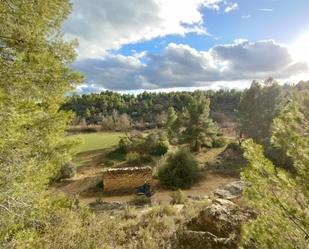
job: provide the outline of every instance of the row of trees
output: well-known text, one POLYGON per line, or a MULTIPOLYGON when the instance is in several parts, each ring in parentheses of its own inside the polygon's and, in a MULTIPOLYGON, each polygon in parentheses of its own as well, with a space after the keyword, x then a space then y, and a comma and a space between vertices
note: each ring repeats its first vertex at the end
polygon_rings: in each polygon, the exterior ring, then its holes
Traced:
MULTIPOLYGON (((137 95, 129 94, 121 94, 109 91, 105 91, 105 92, 80 95, 74 95, 67 98, 66 102, 62 107, 63 110, 69 110, 74 112, 79 120, 85 120, 87 124, 99 124, 105 119, 112 116, 115 111, 120 115, 124 113, 128 115, 133 123, 144 123, 144 126, 151 125, 160 125, 167 109, 172 106, 176 112, 182 112, 187 105, 187 104, 195 93, 187 92, 155 93, 150 93, 146 92, 137 95)), ((207 91, 202 93, 211 100, 210 103, 211 114, 215 117, 222 118, 222 113, 232 119, 234 111, 238 109, 241 93, 234 90, 221 90, 216 92, 212 91, 207 91), (221 112, 221 116, 217 114, 221 112)))

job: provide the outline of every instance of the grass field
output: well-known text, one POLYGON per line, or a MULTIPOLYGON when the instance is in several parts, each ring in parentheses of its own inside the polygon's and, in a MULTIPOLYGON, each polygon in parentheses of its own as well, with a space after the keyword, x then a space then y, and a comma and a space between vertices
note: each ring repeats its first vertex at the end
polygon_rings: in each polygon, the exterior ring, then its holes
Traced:
POLYGON ((118 144, 119 138, 124 134, 120 132, 97 132, 95 133, 91 133, 74 135, 71 137, 80 138, 81 138, 83 142, 78 151, 78 153, 87 152, 91 151, 104 149, 112 147, 118 144))

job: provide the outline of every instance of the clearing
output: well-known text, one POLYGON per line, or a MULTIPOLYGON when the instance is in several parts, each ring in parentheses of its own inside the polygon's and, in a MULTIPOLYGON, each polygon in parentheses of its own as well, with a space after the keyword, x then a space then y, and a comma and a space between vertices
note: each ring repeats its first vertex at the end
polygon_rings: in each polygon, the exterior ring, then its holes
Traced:
MULTIPOLYGON (((92 134, 88 134, 76 135, 85 139, 85 143, 74 160, 79 166, 76 176, 69 180, 63 181, 55 185, 54 187, 64 193, 71 196, 78 195, 81 203, 88 204, 95 201, 98 197, 102 197, 104 201, 111 202, 117 201, 120 202, 127 202, 134 196, 131 194, 109 196, 104 196, 100 186, 99 187, 95 186, 102 181, 102 174, 104 167, 107 167, 106 163, 107 155, 118 142, 123 133, 92 133, 92 134)), ((202 179, 190 189, 182 191, 188 196, 201 197, 209 194, 219 187, 234 181, 239 180, 240 177, 212 172, 204 168, 202 179)), ((203 167, 207 161, 208 162, 216 160, 217 156, 226 148, 213 148, 215 149, 205 150, 195 155, 201 167, 203 167)), ((155 194, 151 199, 156 202, 167 203, 170 201, 170 195, 172 191, 163 189, 157 187, 155 194)))

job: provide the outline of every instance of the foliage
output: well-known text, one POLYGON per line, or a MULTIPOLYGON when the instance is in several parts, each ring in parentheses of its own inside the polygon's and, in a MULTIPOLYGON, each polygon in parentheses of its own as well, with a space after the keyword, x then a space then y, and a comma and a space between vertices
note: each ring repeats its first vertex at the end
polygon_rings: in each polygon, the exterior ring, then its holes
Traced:
POLYGON ((183 115, 183 125, 185 129, 183 133, 186 141, 188 141, 193 151, 200 151, 201 147, 206 144, 211 144, 214 138, 217 134, 217 128, 215 124, 209 117, 209 106, 210 102, 208 98, 201 92, 196 92, 195 96, 191 98, 189 103, 183 115))
POLYGON ((234 141, 230 142, 227 146, 227 149, 230 149, 234 151, 242 151, 242 149, 239 143, 238 143, 234 141))
MULTIPOLYGON (((113 128, 113 113, 117 112, 120 115, 124 113, 127 114, 130 121, 130 125, 136 128, 144 128, 148 126, 151 128, 160 127, 164 116, 164 112, 170 112, 172 107, 176 113, 181 113, 186 106, 191 97, 195 95, 195 93, 189 92, 173 92, 167 93, 145 92, 137 95, 129 94, 122 94, 110 91, 103 91, 105 92, 69 96, 62 108, 65 110, 73 111, 79 119, 86 118, 88 124, 99 124, 102 122, 110 121, 108 127, 113 128), (87 115, 87 109, 90 111, 91 115, 87 115)), ((205 94, 211 101, 210 106, 212 113, 224 113, 224 116, 229 117, 234 117, 234 111, 238 109, 241 92, 224 90, 216 91, 206 91, 205 94)), ((169 122, 167 116, 167 124, 169 122)))
POLYGON ((172 200, 171 199, 171 203, 172 205, 177 204, 184 204, 187 200, 187 198, 183 192, 179 189, 178 190, 171 193, 170 196, 172 200))
POLYGON ((129 202, 130 205, 141 206, 149 204, 151 204, 151 199, 147 197, 144 195, 134 195, 130 201, 129 202))
POLYGON ((271 135, 271 125, 274 118, 279 114, 282 104, 283 90, 281 86, 274 81, 268 81, 268 84, 261 85, 259 82, 254 81, 249 89, 245 90, 242 96, 239 109, 239 113, 240 129, 242 134, 246 137, 250 137, 257 143, 265 145, 268 143, 271 135))
POLYGON ((197 162, 192 154, 186 150, 183 149, 168 155, 165 164, 161 165, 158 171, 158 178, 162 184, 168 187, 172 187, 182 189, 191 187, 197 180, 199 176, 199 168, 197 162))
POLYGON ((174 140, 173 139, 177 138, 179 131, 179 122, 177 114, 174 108, 173 107, 169 107, 168 109, 167 118, 165 125, 165 129, 166 129, 168 134, 168 138, 170 142, 174 140))
POLYGON ((293 174, 281 168, 275 167, 273 163, 263 155, 262 146, 254 144, 252 140, 244 142, 245 154, 250 166, 242 173, 243 180, 253 183, 245 191, 245 197, 248 204, 255 208, 258 212, 258 218, 244 227, 244 234, 243 238, 244 244, 253 243, 258 248, 306 248, 308 244, 309 218, 308 213, 306 208, 309 204, 309 190, 308 186, 309 176, 309 140, 308 136, 309 128, 309 104, 309 92, 304 92, 299 97, 297 102, 290 102, 281 114, 274 120, 272 128, 272 142, 274 146, 279 148, 286 152, 287 156, 292 159, 295 170, 293 174))
POLYGON ((214 139, 212 143, 212 147, 216 148, 220 148, 225 146, 226 144, 226 139, 223 137, 219 137, 215 139, 214 139))
POLYGON ((120 139, 118 143, 118 151, 119 153, 123 153, 124 154, 128 152, 129 148, 130 141, 129 140, 127 137, 124 137, 120 138, 120 139))
POLYGON ((56 225, 58 218, 57 209, 63 205, 66 209, 65 201, 53 201, 45 190, 49 181, 58 171, 63 164, 71 160, 71 156, 74 151, 75 141, 65 139, 65 130, 72 116, 59 110, 64 100, 64 95, 70 91, 82 78, 69 66, 73 61, 75 56, 74 49, 76 42, 66 42, 62 39, 61 24, 71 11, 70 1, 62 0, 12 1, 0 1, 0 118, 1 122, 0 131, 0 242, 0 248, 44 248, 43 242, 38 238, 47 231, 51 225, 56 225))
POLYGON ((56 181, 73 177, 76 173, 76 167, 73 163, 69 162, 70 163, 66 163, 62 166, 54 179, 56 181))
POLYGON ((168 146, 169 146, 167 139, 164 133, 162 132, 158 132, 160 133, 152 133, 148 135, 144 143, 144 147, 147 153, 158 156, 164 155, 168 150, 168 146))
POLYGON ((152 157, 150 155, 137 153, 138 152, 130 152, 126 155, 126 159, 127 163, 133 166, 140 166, 146 163, 151 163, 152 161, 152 157))
POLYGON ((168 143, 163 141, 159 141, 154 147, 151 154, 157 156, 161 156, 166 154, 168 150, 168 143))

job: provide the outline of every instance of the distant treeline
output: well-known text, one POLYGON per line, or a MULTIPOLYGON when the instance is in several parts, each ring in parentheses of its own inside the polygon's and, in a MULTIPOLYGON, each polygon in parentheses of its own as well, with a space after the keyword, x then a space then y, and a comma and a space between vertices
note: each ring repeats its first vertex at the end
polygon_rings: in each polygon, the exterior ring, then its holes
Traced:
MULTIPOLYGON (((154 93, 144 92, 138 95, 128 94, 122 94, 110 91, 106 91, 99 93, 95 93, 80 95, 75 95, 68 97, 66 102, 61 109, 72 111, 77 115, 73 125, 98 125, 109 120, 122 119, 129 119, 129 122, 135 126, 146 127, 160 126, 166 117, 166 113, 169 107, 173 107, 176 112, 182 112, 184 108, 188 103, 190 99, 197 92, 186 92, 154 93)), ((220 123, 224 119, 233 119, 235 112, 239 107, 241 92, 234 90, 221 90, 217 91, 207 91, 203 92, 210 100, 211 117, 220 123)))

